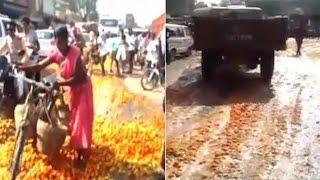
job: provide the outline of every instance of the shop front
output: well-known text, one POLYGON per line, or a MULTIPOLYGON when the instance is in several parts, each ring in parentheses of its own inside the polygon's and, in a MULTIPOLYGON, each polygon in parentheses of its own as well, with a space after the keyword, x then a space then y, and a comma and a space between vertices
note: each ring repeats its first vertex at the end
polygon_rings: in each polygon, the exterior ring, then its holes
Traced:
POLYGON ((16 19, 28 13, 28 5, 27 1, 23 0, 17 0, 13 1, 2 1, 2 3, 0 5, 0 13, 8 16, 13 19, 16 19))

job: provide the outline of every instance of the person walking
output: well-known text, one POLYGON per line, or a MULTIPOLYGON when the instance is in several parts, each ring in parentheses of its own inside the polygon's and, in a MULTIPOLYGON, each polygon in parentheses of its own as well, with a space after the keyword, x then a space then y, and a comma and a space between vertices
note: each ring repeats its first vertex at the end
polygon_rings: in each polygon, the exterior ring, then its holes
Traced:
POLYGON ((87 66, 88 74, 91 75, 92 75, 92 72, 93 64, 97 64, 100 59, 99 55, 98 54, 98 33, 97 35, 94 31, 90 31, 89 36, 89 43, 90 43, 88 51, 89 51, 88 54, 87 58, 88 58, 87 66))
POLYGON ((68 45, 68 31, 66 26, 58 26, 54 31, 54 35, 57 49, 48 57, 35 65, 25 66, 19 66, 18 69, 26 71, 39 71, 53 63, 60 65, 60 75, 62 79, 57 81, 53 86, 53 90, 65 86, 71 87, 69 89, 69 108, 71 113, 70 115, 69 132, 71 137, 70 144, 77 152, 76 166, 81 169, 85 168, 91 147, 92 141, 92 134, 94 113, 93 98, 93 92, 91 78, 87 76, 85 68, 81 60, 81 53, 79 48, 73 45, 68 45))
POLYGON ((125 73, 132 74, 133 68, 134 58, 136 50, 136 39, 134 33, 133 35, 133 30, 130 28, 129 27, 127 38, 128 46, 129 44, 128 51, 128 57, 129 67, 129 71, 128 71, 125 73))
POLYGON ((104 64, 108 54, 108 50, 107 47, 108 49, 107 39, 109 38, 109 34, 103 33, 102 32, 100 36, 99 36, 97 41, 98 45, 100 61, 100 63, 102 71, 102 75, 105 76, 105 71, 104 64))
POLYGON ((120 44, 119 42, 117 53, 116 58, 120 63, 121 61, 122 71, 123 72, 125 72, 124 68, 125 66, 125 62, 127 62, 128 58, 128 49, 129 45, 126 40, 126 36, 124 35, 121 36, 120 44))
POLYGON ((302 15, 298 15, 297 14, 295 22, 296 20, 296 25, 294 29, 294 35, 297 47, 296 54, 296 56, 301 56, 301 50, 303 42, 303 39, 305 35, 305 29, 306 21, 304 16, 302 15))
POLYGON ((119 39, 117 38, 110 38, 106 41, 110 42, 108 43, 110 46, 110 52, 109 54, 111 59, 110 66, 110 73, 113 73, 112 67, 113 69, 113 64, 115 61, 117 70, 117 76, 120 77, 120 72, 119 61, 117 59, 117 55, 119 44, 119 39))

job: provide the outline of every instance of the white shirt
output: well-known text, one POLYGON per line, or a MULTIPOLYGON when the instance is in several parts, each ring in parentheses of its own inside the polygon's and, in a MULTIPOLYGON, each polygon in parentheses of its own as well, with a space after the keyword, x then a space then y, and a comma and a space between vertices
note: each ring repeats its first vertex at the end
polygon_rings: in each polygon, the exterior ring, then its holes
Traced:
POLYGON ((108 49, 107 40, 104 41, 100 35, 97 40, 99 46, 97 47, 99 47, 99 51, 102 56, 108 53, 108 49))
POLYGON ((18 55, 19 51, 23 50, 25 46, 25 42, 24 42, 23 38, 19 37, 20 36, 15 36, 14 40, 13 38, 12 40, 11 36, 6 36, 5 39, 4 43, 4 48, 0 50, 2 51, 1 54, 3 51, 7 51, 9 53, 11 61, 17 62, 21 62, 22 58, 22 57, 18 55))
MULTIPOLYGON (((38 45, 35 43, 39 40, 38 39, 36 32, 34 30, 30 29, 28 33, 29 34, 26 34, 22 33, 21 36, 22 37, 24 41, 26 46, 32 45, 34 46, 38 45)), ((31 56, 32 51, 33 53, 33 48, 32 50, 30 50, 27 52, 28 56, 31 56)))
POLYGON ((38 40, 38 38, 36 32, 32 30, 29 30, 28 34, 23 34, 23 37, 26 43, 29 43, 33 45, 36 45, 36 43, 38 40))
POLYGON ((129 46, 128 50, 131 51, 135 50, 135 42, 136 40, 134 35, 133 34, 131 35, 127 35, 127 38, 126 36, 127 40, 126 38, 127 41, 129 45, 129 46))
POLYGON ((157 47, 159 44, 157 39, 153 39, 155 40, 150 41, 147 46, 147 52, 146 59, 154 63, 158 62, 159 55, 158 54, 157 47))
POLYGON ((160 35, 161 41, 162 44, 161 43, 162 48, 161 46, 162 50, 162 54, 165 54, 166 48, 166 35, 165 28, 163 28, 160 35))
POLYGON ((126 42, 122 41, 119 43, 117 54, 116 57, 117 60, 121 60, 123 61, 127 60, 128 54, 127 56, 128 50, 128 46, 126 42))

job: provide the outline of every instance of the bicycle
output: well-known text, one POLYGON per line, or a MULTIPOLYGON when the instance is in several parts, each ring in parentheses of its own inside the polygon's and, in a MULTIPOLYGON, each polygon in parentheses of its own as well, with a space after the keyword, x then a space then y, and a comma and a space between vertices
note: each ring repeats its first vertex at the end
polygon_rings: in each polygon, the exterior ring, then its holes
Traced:
POLYGON ((160 81, 161 86, 164 86, 165 80, 165 67, 158 67, 157 63, 153 63, 149 61, 147 63, 147 68, 143 74, 141 78, 141 85, 144 90, 153 90, 157 86, 159 81, 160 81))
MULTIPOLYGON (((36 141, 35 135, 33 134, 29 137, 27 133, 28 133, 27 128, 37 128, 29 126, 35 126, 36 123, 32 122, 28 116, 31 113, 28 111, 33 111, 33 115, 37 113, 34 112, 38 109, 32 109, 29 105, 33 104, 37 107, 42 107, 36 119, 36 122, 41 115, 43 113, 52 124, 52 121, 50 117, 50 113, 54 105, 55 100, 61 96, 61 92, 60 94, 58 90, 49 91, 53 84, 56 79, 50 78, 44 78, 43 82, 41 83, 25 77, 18 74, 14 74, 9 72, 9 76, 16 78, 19 78, 26 82, 30 84, 31 86, 30 90, 25 101, 26 108, 24 113, 22 119, 17 128, 15 147, 10 168, 12 175, 10 179, 15 180, 20 171, 20 167, 22 159, 22 155, 25 144, 25 140, 32 137, 34 142, 36 141)), ((31 132, 36 134, 38 132, 31 132)), ((13 69, 15 68, 13 65, 13 69)))
MULTIPOLYGON (((17 137, 17 139, 15 145, 15 149, 13 155, 13 160, 10 168, 11 170, 12 175, 11 179, 14 180, 15 180, 19 172, 21 160, 22 160, 22 154, 27 137, 26 133, 27 129, 31 124, 31 123, 27 117, 28 112, 23 115, 23 119, 19 126, 16 128, 18 129, 16 137, 17 137)), ((34 88, 32 85, 30 92, 27 97, 26 100, 27 103, 30 103, 32 94, 34 92, 34 88)), ((26 109, 26 112, 30 111, 28 110, 30 109, 26 109)), ((27 108, 29 108, 28 105, 27 108)))

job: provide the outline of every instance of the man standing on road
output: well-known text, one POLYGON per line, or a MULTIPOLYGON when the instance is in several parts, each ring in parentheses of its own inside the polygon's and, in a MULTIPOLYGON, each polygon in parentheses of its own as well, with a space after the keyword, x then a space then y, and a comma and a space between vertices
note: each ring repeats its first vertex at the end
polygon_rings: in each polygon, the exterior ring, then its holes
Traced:
POLYGON ((297 47, 296 56, 301 56, 301 49, 303 41, 303 39, 305 35, 305 17, 302 15, 297 15, 296 24, 296 25, 294 29, 294 36, 296 41, 297 47))
POLYGON ((128 50, 128 54, 129 58, 128 56, 129 66, 129 71, 126 73, 131 74, 132 74, 133 68, 133 64, 136 47, 135 45, 136 43, 135 34, 134 36, 133 32, 131 28, 129 28, 127 39, 128 44, 129 44, 128 50))
POLYGON ((108 53, 108 49, 107 38, 109 38, 109 34, 105 33, 101 33, 97 40, 99 52, 100 59, 100 63, 102 71, 102 75, 105 76, 105 72, 104 63, 107 57, 108 53))
POLYGON ((113 69, 112 71, 113 66, 113 62, 117 63, 116 64, 117 72, 117 76, 120 77, 120 71, 119 62, 116 57, 117 55, 117 54, 119 43, 120 40, 117 38, 109 36, 111 37, 108 40, 107 38, 108 43, 110 46, 109 48, 110 52, 109 52, 111 60, 110 65, 110 73, 113 73, 113 69))

